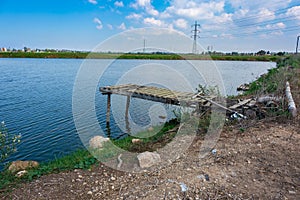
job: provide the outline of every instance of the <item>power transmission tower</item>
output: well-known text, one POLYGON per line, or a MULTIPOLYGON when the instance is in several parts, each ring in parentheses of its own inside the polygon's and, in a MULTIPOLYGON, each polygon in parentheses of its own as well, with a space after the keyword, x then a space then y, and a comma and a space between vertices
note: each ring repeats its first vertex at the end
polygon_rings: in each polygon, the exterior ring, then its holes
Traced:
POLYGON ((299 40, 300 36, 297 36, 296 50, 296 55, 298 52, 298 48, 299 40))
POLYGON ((193 44, 193 48, 192 52, 193 54, 197 54, 198 53, 197 48, 197 38, 199 38, 201 37, 197 34, 200 34, 200 32, 198 28, 202 27, 200 25, 199 23, 198 25, 196 20, 195 23, 195 24, 190 27, 194 28, 192 31, 193 35, 192 36, 194 40, 193 44))

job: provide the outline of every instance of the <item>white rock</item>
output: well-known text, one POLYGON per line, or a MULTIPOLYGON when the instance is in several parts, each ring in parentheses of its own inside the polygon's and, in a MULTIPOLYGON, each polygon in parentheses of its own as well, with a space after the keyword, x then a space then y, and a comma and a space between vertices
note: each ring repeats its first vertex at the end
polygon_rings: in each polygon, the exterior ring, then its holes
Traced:
POLYGON ((141 141, 141 139, 132 139, 132 143, 134 144, 142 142, 141 141))
POLYGON ((19 171, 16 175, 19 179, 20 178, 26 174, 29 173, 25 170, 21 170, 23 171, 19 171))
POLYGON ((103 143, 109 141, 109 138, 106 138, 102 136, 96 136, 92 138, 91 139, 89 142, 90 148, 94 149, 101 148, 103 147, 103 143))
POLYGON ((150 152, 142 152, 144 153, 140 153, 137 157, 139 162, 140 167, 143 168, 147 168, 152 166, 160 162, 161 160, 160 155, 158 153, 150 152))

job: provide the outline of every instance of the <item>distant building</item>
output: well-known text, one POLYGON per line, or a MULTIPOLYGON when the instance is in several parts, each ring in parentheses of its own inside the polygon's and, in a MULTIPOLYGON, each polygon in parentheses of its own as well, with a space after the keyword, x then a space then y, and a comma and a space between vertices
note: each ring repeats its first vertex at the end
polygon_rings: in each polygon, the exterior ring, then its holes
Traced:
POLYGON ((31 52, 31 49, 26 47, 24 47, 24 52, 31 52))
POLYGON ((7 52, 7 50, 4 46, 2 49, 1 47, 1 52, 7 52))

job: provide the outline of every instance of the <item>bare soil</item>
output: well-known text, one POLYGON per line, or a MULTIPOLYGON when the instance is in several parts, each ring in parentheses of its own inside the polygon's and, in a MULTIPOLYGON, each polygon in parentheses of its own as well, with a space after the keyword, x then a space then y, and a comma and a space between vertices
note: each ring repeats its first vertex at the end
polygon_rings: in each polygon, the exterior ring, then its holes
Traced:
POLYGON ((1 195, 4 199, 300 199, 300 139, 299 124, 297 120, 281 123, 268 120, 259 122, 242 132, 234 126, 225 128, 215 147, 218 153, 209 155, 202 159, 199 158, 199 146, 202 141, 201 137, 196 139, 187 152, 170 165, 162 167, 156 165, 153 170, 146 170, 141 173, 127 173, 111 169, 100 163, 96 165, 90 170, 77 170, 44 176, 29 183, 23 184, 5 196, 1 195), (187 186, 187 191, 183 192, 181 186, 187 186))

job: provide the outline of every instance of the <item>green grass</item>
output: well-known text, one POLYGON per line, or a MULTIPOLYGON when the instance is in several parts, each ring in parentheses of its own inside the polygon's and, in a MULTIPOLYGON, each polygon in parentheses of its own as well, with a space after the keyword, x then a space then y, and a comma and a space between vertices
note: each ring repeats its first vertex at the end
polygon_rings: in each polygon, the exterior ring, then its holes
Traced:
MULTIPOLYGON (((34 179, 42 176, 48 174, 77 169, 89 169, 95 164, 99 162, 88 150, 84 149, 80 149, 71 154, 53 160, 53 161, 41 163, 39 167, 34 169, 29 169, 27 174, 20 178, 15 177, 15 174, 13 174, 6 169, 0 173, 0 191, 9 190, 9 188, 14 187, 19 183, 30 181, 34 179)), ((142 143, 138 144, 133 144, 132 139, 137 137, 128 136, 128 137, 118 140, 111 140, 113 144, 124 150, 129 151, 137 152, 142 149, 147 148, 153 143, 155 143, 162 139, 163 139, 165 132, 175 127, 179 123, 175 120, 170 120, 172 121, 166 123, 163 127, 154 127, 153 131, 145 131, 138 134, 138 135, 153 135, 150 137, 142 139, 142 143), (161 130, 156 134, 154 135, 158 130, 161 130)), ((104 161, 112 158, 120 152, 113 146, 105 144, 99 155, 100 155, 99 160, 104 161)))
POLYGON ((41 176, 44 175, 52 173, 57 173, 63 171, 75 169, 89 169, 92 165, 96 163, 97 161, 87 150, 83 149, 80 149, 69 155, 56 159, 53 160, 53 161, 41 163, 39 167, 34 169, 29 169, 27 174, 21 178, 18 178, 13 174, 9 171, 7 169, 0 173, 0 190, 6 189, 10 186, 14 186, 19 183, 33 180, 33 179, 41 176))
POLYGON ((153 130, 148 131, 150 130, 143 131, 138 133, 136 137, 130 136, 120 140, 112 140, 113 144, 123 149, 124 150, 129 151, 136 152, 137 150, 142 151, 146 150, 153 151, 153 149, 147 149, 150 145, 159 141, 164 137, 166 132, 176 127, 179 123, 176 119, 174 119, 161 126, 157 126, 153 127, 153 130), (142 143, 136 144, 132 144, 132 139, 140 139, 142 143))
POLYGON ((250 86, 249 91, 245 92, 245 95, 253 95, 272 94, 277 94, 282 93, 285 88, 285 83, 290 80, 293 76, 293 71, 292 71, 288 69, 289 67, 296 68, 300 68, 300 56, 290 56, 288 57, 279 59, 277 63, 277 67, 272 69, 270 69, 268 73, 260 77, 255 81, 250 84, 250 86))
POLYGON ((140 59, 144 59, 167 60, 219 60, 242 61, 269 61, 276 62, 283 58, 282 56, 266 55, 262 56, 242 55, 219 55, 215 54, 207 55, 183 54, 170 54, 157 52, 155 53, 100 53, 92 52, 94 53, 86 52, 42 52, 38 53, 32 52, 0 52, 0 58, 61 58, 84 59, 140 59))

